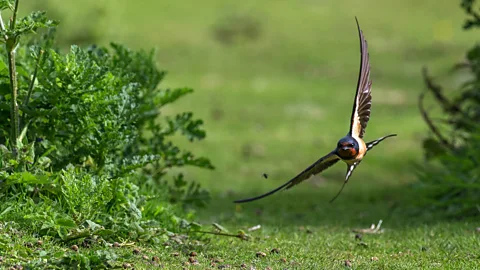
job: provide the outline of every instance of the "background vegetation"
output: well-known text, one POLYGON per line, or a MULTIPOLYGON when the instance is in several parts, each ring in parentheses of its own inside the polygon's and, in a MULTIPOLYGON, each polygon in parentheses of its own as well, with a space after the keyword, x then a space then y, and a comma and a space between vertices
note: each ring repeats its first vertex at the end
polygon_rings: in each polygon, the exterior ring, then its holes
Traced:
MULTIPOLYGON (((155 216, 158 206, 168 208, 169 222, 154 226, 169 228, 158 242, 141 241, 131 236, 119 239, 105 237, 106 241, 82 247, 83 239, 78 238, 79 253, 70 249, 74 243, 57 240, 63 229, 56 230, 57 234, 25 234, 1 215, 5 253, 1 255, 6 265, 51 265, 56 261, 60 267, 85 264, 145 268, 150 264, 160 264, 168 268, 188 267, 201 269, 223 267, 290 268, 305 269, 353 267, 397 269, 426 268, 479 268, 478 205, 478 165, 459 158, 475 154, 475 132, 468 131, 469 139, 455 143, 455 153, 439 151, 432 163, 424 165, 425 153, 441 149, 418 110, 418 96, 426 87, 421 71, 427 65, 433 83, 448 89, 461 89, 475 93, 475 65, 469 66, 474 73, 463 71, 451 73, 453 63, 475 63, 475 49, 466 57, 465 53, 477 41, 473 31, 465 32, 462 27, 466 17, 458 2, 418 1, 387 2, 374 0, 364 1, 291 2, 265 1, 205 1, 201 6, 192 2, 144 1, 140 4, 126 1, 82 1, 82 10, 77 3, 57 0, 31 2, 22 12, 46 8, 52 17, 62 22, 57 34, 62 53, 69 51, 70 44, 107 46, 111 40, 138 49, 157 48, 154 57, 160 69, 169 71, 160 88, 191 86, 196 89, 195 93, 178 100, 174 106, 162 107, 162 114, 174 116, 189 110, 205 122, 208 138, 194 145, 182 136, 173 136, 173 142, 199 156, 207 156, 216 167, 215 171, 186 168, 170 170, 163 179, 171 179, 180 172, 189 181, 195 180, 210 191, 211 200, 206 209, 196 208, 196 219, 206 231, 211 223, 219 223, 236 235, 239 228, 251 236, 251 241, 242 241, 236 238, 209 238, 196 233, 191 239, 171 232, 180 232, 181 219, 176 216, 193 217, 182 212, 183 203, 171 210, 167 198, 176 187, 152 189, 152 179, 125 180, 125 192, 164 190, 165 196, 152 201, 145 209, 144 223, 155 219, 165 221, 165 216, 155 216), (340 165, 294 189, 249 205, 235 206, 231 199, 252 196, 282 183, 332 148, 337 139, 345 134, 356 81, 359 55, 354 16, 358 17, 369 44, 374 84, 372 117, 366 136, 372 138, 395 132, 398 137, 379 146, 357 170, 340 198, 333 205, 326 202, 339 187, 345 168, 340 165), (353 233, 352 229, 364 229, 381 220, 384 231, 353 233), (260 229, 248 232, 254 225, 261 225, 260 229), (36 243, 39 239, 45 242, 40 248, 36 243), (445 218, 446 213, 456 218, 445 218)), ((110 48, 108 58, 102 49, 84 47, 85 58, 107 57, 101 66, 126 82, 135 83, 143 78, 121 75, 127 65, 116 65, 114 54, 123 59, 123 49, 110 48)), ((426 96, 424 106, 430 118, 457 119, 455 115, 443 111, 430 96, 426 96)), ((150 154, 159 143, 138 138, 140 149, 132 150, 125 146, 120 152, 130 158, 132 153, 150 154)), ((99 136, 109 141, 111 157, 119 157, 115 138, 99 136)), ((130 52, 133 57, 152 66, 152 55, 130 52)), ((103 144, 94 140, 85 144, 95 151, 103 144)), ((128 71, 134 74, 145 74, 141 64, 128 71)), ((158 171, 146 166, 145 176, 158 176, 158 171)), ((444 90, 444 95, 455 100, 459 92, 444 90)), ((69 203, 78 191, 70 190, 64 201, 69 203)), ((152 122, 146 121, 134 129, 144 131, 152 122)), ((75 223, 75 229, 88 229, 89 224, 75 223)), ((175 177, 177 185, 184 186, 183 178, 175 177)), ((440 131, 450 139, 449 127, 440 131)), ((73 50, 69 53, 74 60, 78 54, 73 50)), ((70 176, 84 179, 71 170, 70 176)), ((91 209, 99 210, 92 200, 91 209)), ((63 161, 63 155, 51 161, 63 161)), ((194 198, 205 194, 198 190, 194 198)), ((126 209, 120 201, 117 209, 126 209)))

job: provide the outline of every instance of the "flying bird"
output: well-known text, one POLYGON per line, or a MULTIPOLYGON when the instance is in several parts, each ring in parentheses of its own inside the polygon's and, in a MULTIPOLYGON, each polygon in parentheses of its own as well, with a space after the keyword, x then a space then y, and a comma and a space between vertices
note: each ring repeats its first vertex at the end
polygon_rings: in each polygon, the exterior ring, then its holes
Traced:
POLYGON ((365 39, 356 17, 355 16, 360 42, 360 66, 356 92, 351 116, 350 129, 347 135, 339 140, 335 149, 318 160, 285 184, 265 194, 252 198, 234 201, 237 203, 241 203, 253 201, 263 198, 283 189, 288 189, 327 169, 341 160, 346 163, 347 169, 344 182, 340 190, 330 202, 333 202, 341 193, 353 172, 363 159, 368 151, 385 139, 391 137, 396 136, 396 134, 391 134, 366 143, 364 142, 363 138, 367 124, 370 118, 371 106, 371 88, 372 82, 370 78, 370 67, 367 43, 365 39))

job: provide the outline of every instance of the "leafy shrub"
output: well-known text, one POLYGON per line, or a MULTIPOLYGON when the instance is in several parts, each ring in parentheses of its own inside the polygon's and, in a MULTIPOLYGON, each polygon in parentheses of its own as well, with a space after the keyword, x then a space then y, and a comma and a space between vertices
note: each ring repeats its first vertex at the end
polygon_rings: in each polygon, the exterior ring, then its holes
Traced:
POLYGON ((444 213, 450 216, 464 217, 478 215, 480 204, 480 167, 478 161, 478 149, 480 149, 480 130, 472 134, 465 148, 460 151, 443 153, 435 157, 435 162, 431 162, 417 170, 420 181, 415 187, 422 193, 418 201, 422 206, 444 211, 444 213))
MULTIPOLYGON (((423 107, 424 92, 420 95, 419 104, 422 115, 431 131, 431 136, 424 140, 424 147, 427 158, 433 160, 419 170, 420 182, 417 186, 424 198, 420 203, 434 208, 443 210, 446 214, 462 217, 474 215, 478 215, 480 208, 480 156, 478 150, 480 146, 480 94, 480 46, 476 45, 467 52, 467 63, 456 66, 468 71, 473 76, 461 86, 456 96, 449 98, 444 94, 441 86, 435 84, 424 69, 424 77, 428 90, 438 103, 445 116, 440 120, 448 125, 442 129, 437 126, 438 121, 433 121, 423 107)), ((480 14, 473 10, 474 0, 462 0, 462 7, 473 19, 468 18, 463 28, 468 29, 480 26, 480 14)))
MULTIPOLYGON (((186 223, 179 215, 188 216, 181 209, 191 204, 204 205, 209 195, 196 183, 184 181, 182 173, 173 174, 173 183, 169 184, 165 177, 172 168, 188 165, 213 169, 208 159, 194 156, 191 152, 179 148, 169 139, 179 133, 192 142, 205 138, 205 132, 201 129, 202 121, 194 118, 191 112, 161 117, 161 109, 193 91, 188 88, 159 90, 159 85, 166 74, 156 68, 153 52, 132 51, 119 44, 111 44, 110 48, 89 47, 85 49, 73 45, 66 55, 55 49, 55 23, 47 19, 45 13, 35 12, 2 32, 6 46, 0 49, 0 221, 10 221, 41 235, 46 235, 66 241, 97 235, 105 239, 134 239, 156 243, 165 240, 168 230, 177 231, 180 225, 186 223), (42 36, 26 36, 42 28, 47 28, 42 36), (17 72, 11 72, 12 66, 17 72)), ((0 0, 0 8, 12 11, 14 18, 18 8, 11 0, 0 0)))
POLYGON ((16 192, 1 193, 2 206, 1 219, 20 224, 27 224, 39 234, 58 237, 65 241, 88 237, 95 235, 101 236, 105 239, 134 239, 142 241, 164 242, 167 230, 177 231, 180 219, 174 215, 179 212, 159 194, 163 200, 153 200, 127 178, 110 179, 104 175, 93 175, 80 168, 70 167, 59 172, 40 175, 34 175, 28 172, 14 173, 5 177, 7 184, 12 185, 16 192), (155 207, 156 214, 146 213, 141 209, 155 207), (15 194, 14 198, 8 196, 15 194))
MULTIPOLYGON (((158 90, 158 86, 166 73, 157 70, 153 58, 153 53, 133 52, 117 44, 112 44, 113 51, 93 47, 85 50, 73 45, 68 55, 62 55, 51 48, 42 55, 37 53, 38 48, 18 48, 18 62, 26 61, 26 70, 40 61, 39 57, 44 57, 31 98, 25 106, 21 106, 24 114, 22 118, 24 123, 30 123, 28 137, 30 141, 40 141, 36 150, 45 151, 53 147, 57 150, 50 154, 53 169, 64 168, 68 163, 79 164, 89 159, 95 161, 94 167, 99 171, 109 164, 117 164, 126 158, 131 160, 134 156, 156 153, 161 154, 167 167, 182 165, 196 165, 206 167, 212 167, 205 158, 196 158, 189 152, 182 152, 166 139, 179 131, 192 141, 203 139, 206 133, 200 129, 202 121, 193 119, 192 113, 180 113, 173 118, 165 117, 164 122, 159 122, 158 117, 162 107, 191 92, 189 88, 158 90)), ((26 88, 20 88, 18 95, 20 100, 25 99, 28 93, 26 88)), ((29 76, 21 76, 20 85, 28 85, 29 76)), ((9 118, 4 116, 0 121, 0 126, 7 127, 9 118)), ((3 107, 8 107, 9 98, 6 98, 3 107)), ((7 134, 7 130, 2 131, 7 134)))

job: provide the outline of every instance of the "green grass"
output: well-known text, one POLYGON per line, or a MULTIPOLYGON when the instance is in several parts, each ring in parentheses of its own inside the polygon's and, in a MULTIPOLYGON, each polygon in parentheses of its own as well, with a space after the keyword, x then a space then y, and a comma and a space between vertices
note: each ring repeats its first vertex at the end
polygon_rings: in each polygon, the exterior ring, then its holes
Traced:
MULTIPOLYGON (((411 164, 422 162, 421 139, 426 136, 426 129, 417 110, 417 95, 424 89, 420 74, 421 67, 426 65, 437 75, 445 74, 452 64, 462 60, 464 53, 475 41, 474 34, 461 30, 464 17, 457 1, 330 1, 230 1, 210 0, 200 3, 195 1, 104 1, 102 5, 87 0, 80 10, 77 3, 54 0, 51 9, 65 18, 59 32, 60 37, 67 37, 89 13, 88 6, 103 6, 102 16, 91 15, 92 26, 101 44, 116 40, 136 48, 157 48, 159 66, 169 72, 165 87, 190 86, 197 91, 165 113, 188 109, 204 120, 208 136, 204 142, 192 144, 181 142, 199 155, 209 156, 216 167, 216 171, 186 170, 188 178, 197 180, 212 192, 213 199, 207 209, 197 209, 198 220, 205 225, 216 221, 234 232, 260 224, 263 228, 252 233, 252 241, 215 237, 209 237, 197 245, 141 247, 141 255, 132 255, 132 247, 119 248, 120 261, 130 262, 140 269, 149 267, 142 255, 159 256, 160 263, 168 269, 178 269, 189 257, 185 255, 193 250, 199 253, 199 265, 191 269, 206 269, 214 258, 223 259, 217 265, 230 265, 236 269, 243 263, 264 270, 268 265, 274 269, 341 269, 348 258, 357 269, 473 269, 480 268, 478 222, 447 220, 425 210, 411 212, 415 197, 409 184, 416 180, 411 164), (369 45, 372 68, 373 90, 372 116, 366 134, 367 141, 391 133, 398 133, 398 137, 387 140, 373 150, 356 170, 342 194, 333 205, 328 202, 340 187, 346 168, 341 164, 291 190, 251 204, 235 206, 231 200, 260 194, 283 183, 334 147, 338 139, 347 132, 359 60, 358 44, 354 16, 358 18, 369 45), (234 15, 252 16, 260 23, 259 39, 226 46, 213 37, 213 27, 234 15), (382 219, 384 234, 362 236, 364 244, 356 241, 351 229, 368 227, 382 219), (259 251, 267 253, 265 259, 254 256, 259 251), (272 248, 279 248, 280 254, 270 254, 272 248), (181 254, 177 257, 170 255, 176 250, 181 254), (268 180, 261 177, 264 172, 269 174, 268 180)), ((51 246, 47 238, 44 250, 68 252, 68 246, 51 246)), ((102 244, 88 249, 80 248, 80 255, 106 249, 102 244)), ((21 258, 35 258, 38 254, 32 251, 21 258)))

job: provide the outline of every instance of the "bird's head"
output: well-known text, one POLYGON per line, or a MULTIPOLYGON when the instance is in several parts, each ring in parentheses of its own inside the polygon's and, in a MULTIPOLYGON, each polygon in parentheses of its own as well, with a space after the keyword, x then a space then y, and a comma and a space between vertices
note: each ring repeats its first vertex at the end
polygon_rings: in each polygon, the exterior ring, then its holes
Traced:
POLYGON ((350 136, 346 136, 339 140, 337 144, 337 150, 336 148, 337 155, 341 157, 343 159, 351 159, 355 157, 358 153, 359 149, 359 146, 357 142, 354 138, 350 136))

